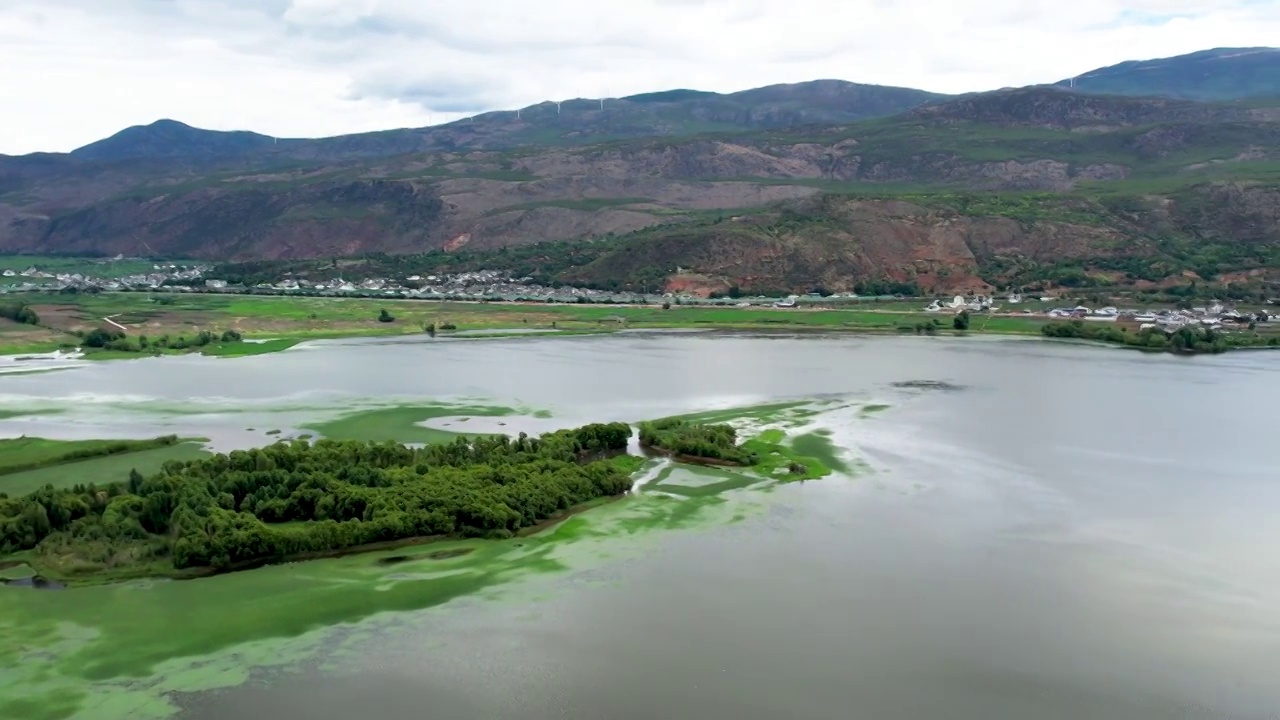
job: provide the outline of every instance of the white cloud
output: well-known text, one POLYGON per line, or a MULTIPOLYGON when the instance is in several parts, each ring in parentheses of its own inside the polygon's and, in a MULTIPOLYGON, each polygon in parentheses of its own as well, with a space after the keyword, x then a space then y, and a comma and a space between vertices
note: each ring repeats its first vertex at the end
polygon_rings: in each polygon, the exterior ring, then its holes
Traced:
POLYGON ((484 110, 512 108, 548 99, 612 96, 680 87, 729 92, 773 83, 829 78, 959 92, 1051 81, 1117 61, 1173 55, 1211 47, 1273 44, 1280 35, 1280 6, 1269 0, 1074 0, 644 0, 604 3, 594 0, 176 0, 0 0, 0 153, 71 149, 129 126, 167 117, 214 129, 250 129, 281 136, 317 136, 443 122, 484 110))

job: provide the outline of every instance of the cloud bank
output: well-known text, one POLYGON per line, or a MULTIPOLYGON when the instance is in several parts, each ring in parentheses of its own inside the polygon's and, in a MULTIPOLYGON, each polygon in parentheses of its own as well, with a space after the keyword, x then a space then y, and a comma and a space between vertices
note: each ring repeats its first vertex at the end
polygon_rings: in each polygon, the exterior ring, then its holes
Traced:
POLYGON ((1280 4, 1269 0, 1077 0, 1069 3, 1035 0, 633 0, 618 4, 590 0, 475 0, 463 2, 436 0, 0 0, 0 154, 69 150, 130 126, 168 117, 210 129, 249 129, 282 137, 330 135, 446 122, 487 110, 516 108, 548 99, 611 97, 674 88, 733 91, 775 83, 829 78, 955 93, 1053 81, 1113 62, 1174 55, 1217 46, 1269 45, 1280 39, 1280 4))

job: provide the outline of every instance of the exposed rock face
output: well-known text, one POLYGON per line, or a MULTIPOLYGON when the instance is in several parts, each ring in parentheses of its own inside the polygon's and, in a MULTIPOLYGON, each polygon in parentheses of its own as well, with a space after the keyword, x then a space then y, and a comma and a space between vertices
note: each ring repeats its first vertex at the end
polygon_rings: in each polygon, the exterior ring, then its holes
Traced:
POLYGON ((1207 240, 1227 240, 1255 244, 1280 244, 1280 188, 1244 183, 1222 183, 1205 187, 1193 195, 1184 196, 1181 202, 1175 202, 1170 211, 1175 222, 1185 231, 1207 240))
MULTIPOLYGON (((934 292, 980 292, 991 288, 978 274, 980 261, 998 256, 1017 256, 1051 263, 1062 259, 1098 257, 1125 247, 1129 237, 1117 228, 1062 222, 1026 223, 1004 217, 967 217, 947 209, 931 208, 908 202, 848 200, 825 196, 790 207, 782 217, 768 214, 686 231, 677 226, 639 241, 636 248, 606 257, 579 273, 580 280, 597 282, 610 277, 629 277, 655 262, 667 273, 679 266, 695 272, 704 291, 731 287, 794 289, 805 282, 835 291, 848 291, 867 277, 916 282, 934 292), (798 223, 790 232, 780 232, 790 216, 817 220, 798 223), (720 279, 717 289, 709 278, 720 279)), ((685 276, 672 275, 669 281, 680 284, 685 276)))

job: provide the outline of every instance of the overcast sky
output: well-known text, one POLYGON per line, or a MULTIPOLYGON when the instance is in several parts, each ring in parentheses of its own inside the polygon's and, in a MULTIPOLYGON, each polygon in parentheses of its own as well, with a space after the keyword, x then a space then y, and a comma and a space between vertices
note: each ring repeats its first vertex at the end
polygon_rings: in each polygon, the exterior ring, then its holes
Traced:
POLYGON ((488 110, 508 109, 550 99, 609 97, 678 87, 725 91, 826 77, 955 93, 1053 81, 1117 61, 1169 56, 1216 46, 1280 45, 1280 0, 449 0, 0 0, 0 152, 65 151, 137 124, 168 117, 210 129, 249 129, 282 137, 315 136, 440 123, 488 110))

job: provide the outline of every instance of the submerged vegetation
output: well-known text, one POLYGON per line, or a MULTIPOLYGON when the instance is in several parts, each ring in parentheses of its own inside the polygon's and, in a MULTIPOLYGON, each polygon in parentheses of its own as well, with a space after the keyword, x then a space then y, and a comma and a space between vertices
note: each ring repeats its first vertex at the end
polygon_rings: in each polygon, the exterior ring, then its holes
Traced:
POLYGON ((615 422, 555 432, 536 439, 525 437, 460 438, 451 443, 415 448, 395 443, 323 440, 314 444, 298 441, 187 462, 170 462, 150 478, 133 471, 125 483, 75 485, 65 489, 47 487, 20 499, 0 499, 0 552, 34 551, 35 564, 72 577, 104 572, 147 574, 191 568, 233 569, 292 557, 330 553, 364 545, 422 537, 509 537, 581 503, 626 492, 630 476, 603 457, 625 449, 632 429, 615 422))

